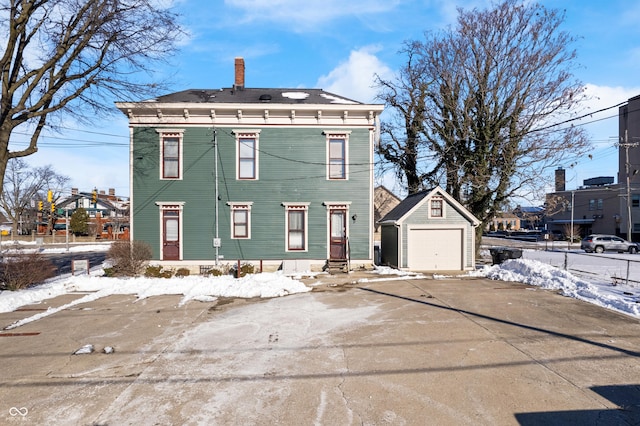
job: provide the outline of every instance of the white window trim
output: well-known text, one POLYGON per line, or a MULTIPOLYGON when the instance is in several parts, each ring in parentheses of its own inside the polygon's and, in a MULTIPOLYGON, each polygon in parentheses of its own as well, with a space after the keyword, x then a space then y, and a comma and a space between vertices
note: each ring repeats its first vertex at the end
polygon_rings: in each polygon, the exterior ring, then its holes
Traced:
POLYGON ((445 219, 446 217, 446 209, 445 207, 446 203, 443 196, 434 196, 428 199, 428 217, 434 219, 445 219), (437 200, 441 201, 442 215, 440 216, 432 216, 432 208, 431 204, 433 200, 437 200))
POLYGON ((230 202, 225 203, 230 206, 231 213, 230 216, 230 239, 240 239, 242 240, 251 239, 251 210, 253 202, 230 202), (234 210, 248 210, 247 223, 247 237, 234 237, 234 227, 235 223, 233 214, 234 210))
POLYGON ((328 259, 330 257, 331 243, 331 214, 330 216, 332 210, 346 210, 345 221, 345 229, 346 237, 349 238, 350 234, 350 228, 352 217, 350 213, 350 209, 351 201, 325 201, 322 203, 326 209, 326 222, 327 226, 326 237, 326 245, 327 251, 326 255, 328 259))
POLYGON ((179 260, 183 259, 184 238, 183 225, 184 222, 183 217, 183 213, 185 202, 157 202, 155 203, 159 208, 159 237, 160 235, 159 244, 159 254, 160 260, 164 260, 163 255, 164 255, 163 244, 164 240, 163 211, 166 210, 179 210, 179 224, 180 246, 179 260))
POLYGON ((285 248, 285 252, 289 252, 296 253, 308 252, 308 208, 310 204, 309 202, 283 202, 282 204, 285 208, 285 221, 284 232, 285 248), (303 211, 305 216, 304 225, 304 249, 289 249, 289 237, 288 233, 289 229, 288 219, 289 215, 287 214, 291 211, 303 211))
POLYGON ((336 130, 324 130, 323 133, 326 137, 326 156, 325 160, 326 164, 326 180, 333 181, 344 181, 349 180, 349 137, 352 131, 336 130), (345 166, 344 174, 344 178, 330 178, 330 139, 336 139, 341 138, 345 140, 344 151, 344 168, 345 166))
POLYGON ((157 128, 156 131, 159 135, 159 180, 183 180, 183 159, 184 133, 185 129, 171 129, 157 128), (179 147, 178 178, 169 178, 163 177, 164 167, 163 148, 164 150, 163 139, 165 137, 178 137, 179 141, 179 147))
POLYGON ((236 153, 235 158, 236 180, 249 181, 255 180, 259 180, 259 155, 260 151, 259 146, 259 137, 261 130, 259 129, 254 130, 248 129, 240 130, 242 129, 233 129, 232 131, 235 136, 236 153), (240 138, 255 138, 255 177, 251 179, 247 178, 240 178, 240 169, 239 165, 240 155, 240 138))

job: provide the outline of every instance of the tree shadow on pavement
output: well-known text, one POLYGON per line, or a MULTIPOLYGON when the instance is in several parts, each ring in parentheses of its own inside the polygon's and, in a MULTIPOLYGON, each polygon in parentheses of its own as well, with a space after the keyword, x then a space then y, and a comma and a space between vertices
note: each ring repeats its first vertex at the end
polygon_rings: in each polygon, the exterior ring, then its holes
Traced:
POLYGON ((616 385, 591 387, 592 390, 619 406, 619 409, 585 410, 541 412, 533 413, 516 413, 515 417, 519 424, 525 426, 546 425, 628 425, 635 425, 640 424, 640 385, 616 385))
POLYGON ((358 289, 377 294, 405 300, 437 308, 451 311, 507 325, 554 336, 583 343, 624 354, 633 357, 640 357, 640 352, 626 349, 604 343, 586 339, 581 337, 533 326, 515 322, 490 316, 453 307, 440 305, 426 301, 372 289, 363 287, 357 287, 358 289))

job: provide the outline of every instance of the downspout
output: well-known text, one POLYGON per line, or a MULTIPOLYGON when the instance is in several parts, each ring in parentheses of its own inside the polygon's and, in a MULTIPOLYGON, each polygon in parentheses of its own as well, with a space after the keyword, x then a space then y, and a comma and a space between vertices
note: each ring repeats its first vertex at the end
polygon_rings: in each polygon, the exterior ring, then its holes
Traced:
POLYGON ((215 265, 218 266, 219 258, 219 249, 220 245, 219 232, 219 198, 218 165, 218 154, 217 135, 217 131, 214 127, 214 135, 213 142, 214 146, 215 166, 214 165, 215 171, 215 236, 214 240, 215 256, 215 265))

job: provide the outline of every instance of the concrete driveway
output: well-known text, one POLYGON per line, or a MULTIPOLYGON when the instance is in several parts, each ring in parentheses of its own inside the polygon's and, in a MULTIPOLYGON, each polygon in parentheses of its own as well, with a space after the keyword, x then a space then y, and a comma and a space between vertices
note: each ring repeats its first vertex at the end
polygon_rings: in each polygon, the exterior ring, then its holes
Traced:
MULTIPOLYGON (((482 279, 400 280, 356 284, 339 282, 318 286, 314 292, 267 300, 220 300, 216 303, 191 302, 178 308, 179 296, 161 296, 138 301, 131 297, 113 296, 67 310, 0 334, 0 424, 99 425, 228 425, 232 424, 329 425, 459 425, 640 424, 640 321, 535 287, 482 279), (94 344, 95 352, 84 355, 71 354, 85 344, 94 344), (106 345, 115 348, 114 354, 101 353, 106 345)), ((0 328, 34 313, 47 306, 37 305, 0 316, 0 328)), ((70 295, 48 301, 48 305, 59 306, 80 295, 70 295)))

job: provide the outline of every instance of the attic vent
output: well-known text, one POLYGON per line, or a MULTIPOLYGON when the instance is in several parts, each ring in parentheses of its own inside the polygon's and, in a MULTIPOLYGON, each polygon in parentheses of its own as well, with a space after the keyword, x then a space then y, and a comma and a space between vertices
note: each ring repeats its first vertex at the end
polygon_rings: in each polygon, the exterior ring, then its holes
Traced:
POLYGON ((260 101, 263 102, 270 102, 272 98, 271 95, 267 94, 262 94, 259 98, 260 101))

